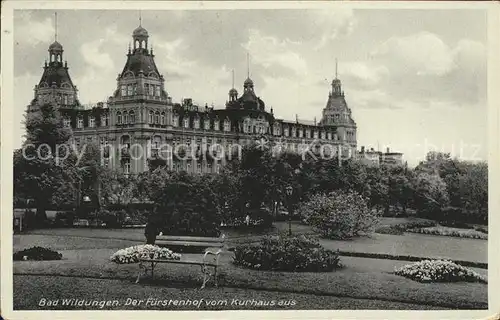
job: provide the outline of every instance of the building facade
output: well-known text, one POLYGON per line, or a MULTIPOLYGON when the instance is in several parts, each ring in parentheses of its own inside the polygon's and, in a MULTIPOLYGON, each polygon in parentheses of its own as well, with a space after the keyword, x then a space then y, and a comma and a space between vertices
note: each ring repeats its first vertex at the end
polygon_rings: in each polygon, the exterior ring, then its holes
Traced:
POLYGON ((44 72, 39 83, 35 88, 35 96, 27 110, 34 111, 43 103, 56 103, 65 125, 73 129, 73 143, 77 148, 92 142, 101 146, 104 165, 127 173, 139 173, 147 170, 152 161, 160 159, 171 170, 184 170, 191 173, 218 172, 225 162, 243 147, 256 141, 268 144, 278 149, 304 153, 307 149, 327 157, 350 157, 356 154, 357 138, 357 127, 345 99, 340 80, 335 77, 320 121, 284 120, 275 116, 273 109, 266 108, 265 102, 258 96, 253 80, 249 77, 244 81, 241 96, 234 86, 229 90, 226 105, 220 107, 195 105, 190 98, 175 103, 165 88, 165 80, 155 63, 155 56, 148 43, 149 37, 148 31, 140 25, 132 34, 133 46, 128 48, 126 64, 116 80, 116 89, 107 101, 84 107, 79 101, 77 88, 71 80, 66 61, 63 65, 63 46, 56 41, 49 48, 49 63, 45 62, 44 72))

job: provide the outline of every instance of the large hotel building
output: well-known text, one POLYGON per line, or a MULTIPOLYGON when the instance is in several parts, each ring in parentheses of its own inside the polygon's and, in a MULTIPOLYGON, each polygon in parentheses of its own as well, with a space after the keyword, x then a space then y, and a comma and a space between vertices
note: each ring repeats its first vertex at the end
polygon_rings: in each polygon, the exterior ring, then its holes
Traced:
POLYGON ((73 143, 78 147, 90 142, 103 146, 104 165, 129 173, 138 173, 147 170, 153 159, 162 159, 171 170, 185 170, 192 173, 217 172, 237 148, 257 140, 297 152, 309 148, 316 152, 322 152, 329 157, 348 157, 356 155, 357 139, 357 127, 345 99, 340 80, 335 77, 320 121, 284 120, 276 117, 272 109, 266 108, 265 102, 257 95, 254 83, 249 77, 244 81, 241 93, 234 87, 229 90, 226 105, 219 108, 194 105, 191 99, 185 99, 179 103, 175 102, 165 89, 165 79, 157 68, 153 51, 148 45, 149 33, 141 25, 133 31, 133 46, 129 48, 125 65, 117 79, 116 89, 107 101, 84 107, 78 100, 78 91, 69 74, 67 62, 63 61, 63 47, 57 40, 49 46, 49 61, 45 63, 43 75, 34 90, 34 98, 28 107, 28 112, 36 111, 43 104, 56 103, 65 125, 73 129, 73 143))

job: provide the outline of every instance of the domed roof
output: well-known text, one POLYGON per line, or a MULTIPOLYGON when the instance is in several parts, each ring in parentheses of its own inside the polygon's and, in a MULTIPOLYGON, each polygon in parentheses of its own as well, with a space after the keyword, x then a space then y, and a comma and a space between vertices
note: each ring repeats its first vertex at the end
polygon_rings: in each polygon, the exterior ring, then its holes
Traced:
POLYGON ((59 42, 55 41, 54 40, 54 44, 53 42, 49 47, 49 50, 62 50, 63 48, 61 44, 59 42))
POLYGON ((229 94, 231 95, 236 94, 237 96, 238 93, 236 89, 234 88, 233 88, 229 90, 229 94))
POLYGON ((249 85, 253 86, 254 83, 253 82, 250 78, 247 78, 244 82, 244 86, 248 86, 249 85))
POLYGON ((135 37, 139 36, 148 37, 148 33, 146 29, 141 26, 138 26, 133 32, 133 36, 135 37))

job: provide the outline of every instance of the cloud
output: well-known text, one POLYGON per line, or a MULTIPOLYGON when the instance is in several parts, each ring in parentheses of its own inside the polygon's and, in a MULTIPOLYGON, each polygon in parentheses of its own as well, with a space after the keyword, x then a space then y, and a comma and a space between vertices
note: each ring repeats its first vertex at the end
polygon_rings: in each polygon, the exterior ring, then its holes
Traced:
POLYGON ((14 31, 15 33, 16 41, 23 45, 27 45, 31 46, 51 41, 54 37, 55 33, 54 23, 52 18, 46 18, 40 21, 35 20, 32 15, 29 11, 18 11, 15 16, 16 20, 15 22, 16 26, 14 31))
POLYGON ((392 37, 380 45, 371 52, 372 57, 390 63, 394 71, 400 70, 407 74, 420 75, 434 75, 441 76, 451 71, 455 66, 453 59, 452 51, 437 35, 427 32, 419 33, 404 37, 392 37))
POLYGON ((342 36, 347 36, 352 33, 357 23, 357 20, 352 9, 331 9, 333 10, 308 11, 306 14, 309 19, 314 25, 318 27, 317 31, 320 36, 319 41, 313 46, 314 50, 319 50, 324 48, 330 42, 342 36))
POLYGON ((299 43, 291 41, 288 39, 280 40, 272 36, 263 34, 262 32, 256 29, 250 29, 248 32, 249 36, 248 41, 241 46, 249 52, 251 59, 251 63, 260 65, 266 70, 272 72, 272 68, 277 66, 283 69, 287 69, 293 72, 297 76, 305 76, 308 72, 308 66, 306 61, 295 49, 301 45, 299 43))

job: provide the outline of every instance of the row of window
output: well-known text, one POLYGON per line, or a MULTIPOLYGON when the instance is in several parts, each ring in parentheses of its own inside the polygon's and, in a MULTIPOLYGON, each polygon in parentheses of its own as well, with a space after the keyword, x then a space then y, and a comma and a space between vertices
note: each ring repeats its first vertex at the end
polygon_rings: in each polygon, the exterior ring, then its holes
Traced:
MULTIPOLYGON (((153 96, 160 97, 161 95, 161 85, 160 85, 145 83, 144 86, 144 94, 151 96, 153 96)), ((138 84, 135 83, 131 84, 125 84, 121 85, 121 96, 124 97, 129 96, 133 96, 137 94, 137 85, 138 84)))
POLYGON ((72 94, 64 94, 58 93, 55 97, 50 93, 46 93, 44 94, 39 94, 38 98, 42 104, 50 102, 51 102, 54 98, 57 103, 65 105, 70 105, 74 104, 74 95, 72 94))
MULTIPOLYGON (((172 165, 172 170, 175 171, 185 171, 189 173, 202 173, 203 168, 201 163, 197 163, 195 169, 196 167, 196 172, 192 167, 191 163, 180 163, 174 162, 172 165)), ((205 167, 205 172, 212 172, 212 166, 214 169, 216 174, 220 172, 220 164, 215 164, 213 167, 211 163, 207 163, 205 167)), ((123 165, 123 171, 126 175, 131 173, 131 165, 130 161, 125 161, 123 165)))
MULTIPOLYGON (((84 128, 84 120, 82 116, 78 116, 76 122, 76 127, 80 129, 84 128)), ((109 124, 109 115, 105 115, 101 116, 101 126, 108 126, 109 124)), ((88 127, 92 127, 90 128, 96 127, 96 118, 93 116, 89 116, 88 121, 88 127)), ((63 123, 65 127, 71 127, 71 120, 68 116, 63 118, 63 123)))

